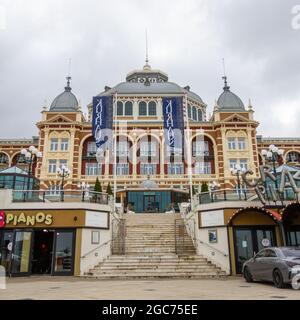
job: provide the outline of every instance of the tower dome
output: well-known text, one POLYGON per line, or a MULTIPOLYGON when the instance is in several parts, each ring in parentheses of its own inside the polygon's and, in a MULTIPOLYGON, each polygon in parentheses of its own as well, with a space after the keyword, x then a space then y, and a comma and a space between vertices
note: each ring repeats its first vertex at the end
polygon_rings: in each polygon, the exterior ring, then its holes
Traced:
POLYGON ((217 103, 218 106, 220 111, 245 111, 245 109, 244 105, 242 101, 237 95, 230 91, 230 87, 227 84, 227 78, 225 75, 223 78, 225 83, 224 84, 223 90, 224 90, 220 96, 219 97, 217 103))
POLYGON ((65 91, 58 95, 53 101, 50 107, 49 111, 54 112, 72 112, 77 111, 78 105, 78 101, 76 97, 71 91, 70 83, 71 77, 67 77, 67 86, 65 87, 65 91))

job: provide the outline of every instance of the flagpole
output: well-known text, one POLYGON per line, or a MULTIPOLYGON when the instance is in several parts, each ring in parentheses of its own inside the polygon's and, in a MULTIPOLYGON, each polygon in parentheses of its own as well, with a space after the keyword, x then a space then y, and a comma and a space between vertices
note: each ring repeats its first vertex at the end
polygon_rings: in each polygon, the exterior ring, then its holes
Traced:
POLYGON ((187 94, 185 94, 185 116, 186 124, 187 136, 186 134, 187 140, 187 148, 188 172, 189 182, 190 192, 191 210, 195 209, 194 208, 193 197, 193 190, 192 171, 192 157, 191 150, 190 131, 188 113, 188 107, 187 94))
POLYGON ((117 162, 116 164, 117 158, 117 119, 117 91, 115 94, 115 99, 114 108, 113 112, 115 112, 115 116, 114 135, 114 146, 113 150, 114 154, 114 168, 113 172, 114 178, 114 212, 116 212, 116 203, 117 185, 116 173, 117 171, 117 162))

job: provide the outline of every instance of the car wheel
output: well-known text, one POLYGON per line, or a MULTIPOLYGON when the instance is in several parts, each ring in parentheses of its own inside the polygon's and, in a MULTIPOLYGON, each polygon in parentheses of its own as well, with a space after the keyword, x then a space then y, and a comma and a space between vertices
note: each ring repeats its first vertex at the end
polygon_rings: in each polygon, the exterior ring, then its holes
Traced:
POLYGON ((249 269, 247 268, 249 267, 245 267, 244 270, 244 277, 247 283, 248 282, 253 282, 253 278, 251 273, 249 269))
POLYGON ((284 288, 285 286, 285 285, 282 274, 280 271, 281 270, 275 269, 273 273, 273 281, 274 285, 278 288, 284 288))

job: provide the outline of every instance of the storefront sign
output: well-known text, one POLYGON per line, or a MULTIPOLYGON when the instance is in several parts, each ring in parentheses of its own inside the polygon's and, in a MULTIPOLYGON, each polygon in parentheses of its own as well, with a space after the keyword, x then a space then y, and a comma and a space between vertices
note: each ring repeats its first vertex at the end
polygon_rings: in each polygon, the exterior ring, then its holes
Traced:
POLYGON ((201 212, 201 226, 203 227, 207 227, 224 225, 224 214, 223 210, 215 210, 217 211, 213 211, 201 212))
POLYGON ((2 211, 0 211, 0 228, 3 228, 5 225, 5 213, 2 211))
POLYGON ((267 188, 269 194, 271 198, 270 200, 274 202, 286 200, 284 198, 284 192, 286 188, 292 189, 295 194, 295 196, 299 201, 300 197, 300 188, 297 187, 297 181, 300 181, 300 170, 293 175, 291 173, 287 168, 283 169, 280 176, 280 181, 278 182, 279 190, 275 190, 273 183, 267 186, 266 178, 269 178, 274 184, 276 180, 272 167, 267 165, 264 165, 259 167, 260 174, 260 178, 256 179, 249 178, 248 176, 253 175, 253 171, 249 170, 242 174, 242 178, 245 184, 249 187, 254 189, 258 197, 263 204, 266 204, 267 199, 266 198, 267 188))
POLYGON ((51 225, 53 222, 53 216, 50 214, 46 214, 42 212, 39 212, 33 215, 26 215, 22 212, 18 215, 11 213, 9 213, 5 215, 4 212, 5 223, 6 227, 11 225, 16 226, 20 224, 24 224, 27 226, 34 226, 38 224, 51 225))

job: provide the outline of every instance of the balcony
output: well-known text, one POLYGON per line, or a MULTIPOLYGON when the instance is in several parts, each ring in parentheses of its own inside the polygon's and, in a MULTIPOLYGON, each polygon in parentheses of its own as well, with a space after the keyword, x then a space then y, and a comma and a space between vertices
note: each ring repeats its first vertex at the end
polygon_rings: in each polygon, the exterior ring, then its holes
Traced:
POLYGON ((13 202, 82 202, 104 204, 108 204, 109 201, 109 197, 107 193, 96 192, 92 191, 67 190, 58 191, 48 190, 13 190, 12 198, 13 202))

